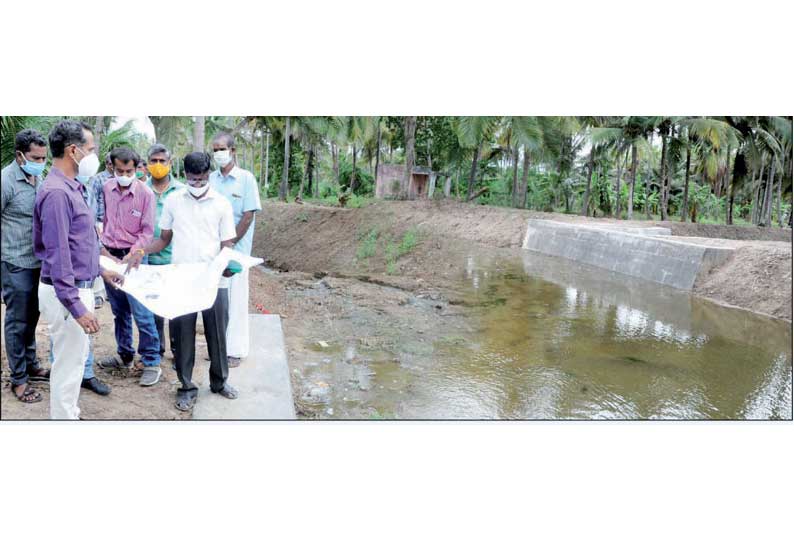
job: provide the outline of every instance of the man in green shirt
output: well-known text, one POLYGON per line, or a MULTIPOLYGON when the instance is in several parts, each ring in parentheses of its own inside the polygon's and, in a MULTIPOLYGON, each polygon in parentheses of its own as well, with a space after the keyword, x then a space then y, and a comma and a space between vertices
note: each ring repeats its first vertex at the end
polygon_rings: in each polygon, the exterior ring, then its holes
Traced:
MULTIPOLYGON (((185 185, 172 177, 171 172, 171 156, 169 151, 164 145, 155 144, 147 152, 147 169, 150 175, 146 183, 154 192, 156 200, 156 211, 154 237, 156 241, 160 236, 160 230, 159 223, 165 199, 175 192, 184 189, 185 185)), ((149 254, 148 265, 165 265, 171 263, 171 244, 158 253, 149 254)), ((165 352, 164 319, 155 313, 154 317, 160 341, 160 352, 161 358, 165 352)), ((169 320, 169 329, 170 349, 173 358, 175 356, 174 332, 172 324, 169 320)))

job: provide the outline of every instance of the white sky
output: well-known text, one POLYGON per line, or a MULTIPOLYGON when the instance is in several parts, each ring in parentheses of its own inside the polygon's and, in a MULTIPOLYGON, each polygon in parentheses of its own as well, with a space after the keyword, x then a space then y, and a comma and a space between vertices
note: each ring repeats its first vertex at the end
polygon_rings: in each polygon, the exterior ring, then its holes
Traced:
POLYGON ((145 134, 152 140, 154 140, 155 134, 154 127, 147 116, 130 117, 128 116, 117 116, 110 126, 110 130, 112 130, 120 127, 131 119, 134 121, 134 127, 137 131, 145 134))

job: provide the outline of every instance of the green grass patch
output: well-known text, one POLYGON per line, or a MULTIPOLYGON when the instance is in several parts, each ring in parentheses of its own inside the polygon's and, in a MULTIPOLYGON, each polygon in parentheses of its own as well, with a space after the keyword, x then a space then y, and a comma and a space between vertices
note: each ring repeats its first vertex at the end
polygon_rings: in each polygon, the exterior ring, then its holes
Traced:
POLYGON ((355 254, 358 261, 367 259, 375 255, 377 250, 377 244, 379 233, 375 227, 372 230, 359 237, 360 243, 355 254))

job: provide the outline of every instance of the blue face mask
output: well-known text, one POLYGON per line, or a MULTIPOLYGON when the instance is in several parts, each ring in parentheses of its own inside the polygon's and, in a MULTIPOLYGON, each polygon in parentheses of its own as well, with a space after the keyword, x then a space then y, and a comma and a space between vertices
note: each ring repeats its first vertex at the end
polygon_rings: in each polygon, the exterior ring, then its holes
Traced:
POLYGON ((76 178, 83 186, 87 185, 91 177, 82 175, 77 175, 76 178))
POLYGON ((25 160, 25 164, 21 165, 21 169, 26 173, 33 176, 39 176, 43 173, 46 163, 46 162, 39 163, 30 161, 23 157, 25 160))

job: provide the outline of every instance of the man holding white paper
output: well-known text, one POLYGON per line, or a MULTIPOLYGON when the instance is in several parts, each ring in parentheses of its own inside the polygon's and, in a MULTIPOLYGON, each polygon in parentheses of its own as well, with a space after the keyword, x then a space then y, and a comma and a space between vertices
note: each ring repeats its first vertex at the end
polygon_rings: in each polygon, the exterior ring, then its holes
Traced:
MULTIPOLYGON (((157 253, 170 245, 172 249, 172 265, 212 262, 224 247, 232 247, 236 234, 231 204, 224 197, 209 186, 211 159, 207 153, 193 152, 183 158, 187 182, 187 190, 176 193, 165 200, 159 224, 161 236, 144 249, 145 254, 157 253)), ((238 391, 227 383, 228 371, 226 348, 226 330, 228 322, 228 277, 233 274, 227 269, 218 283, 214 304, 208 309, 201 311, 210 359, 210 390, 228 399, 237 399, 238 391)), ((176 408, 183 411, 193 410, 198 394, 198 388, 192 381, 192 374, 195 361, 195 335, 197 312, 174 318, 176 345, 176 366, 178 377, 182 385, 177 392, 176 408)), ((127 255, 128 270, 137 268, 144 256, 139 251, 127 255)))

